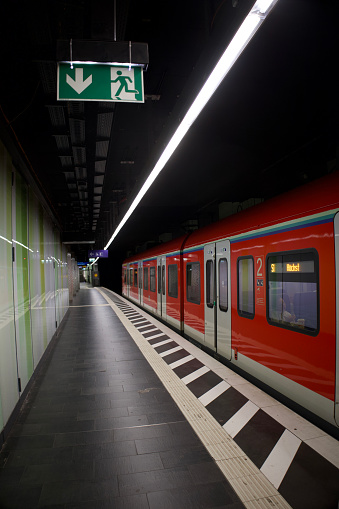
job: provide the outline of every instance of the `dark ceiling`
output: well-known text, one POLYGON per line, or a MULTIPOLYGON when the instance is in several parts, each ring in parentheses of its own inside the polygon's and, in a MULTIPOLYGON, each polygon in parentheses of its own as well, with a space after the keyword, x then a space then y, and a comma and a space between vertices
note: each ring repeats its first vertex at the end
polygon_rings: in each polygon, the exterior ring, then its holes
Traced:
MULTIPOLYGON (((8 0, 1 5, 1 61, 0 104, 10 132, 15 133, 41 183, 47 198, 61 227, 63 242, 82 242, 70 245, 77 259, 86 262, 89 247, 103 248, 210 72, 255 0, 173 0, 169 1, 141 0, 116 0, 116 25, 114 18, 114 0, 8 0), (56 46, 58 40, 80 40, 113 41, 116 32, 116 40, 148 43, 149 65, 144 75, 145 104, 103 102, 69 102, 56 100, 57 76, 56 46)), ((166 240, 243 208, 337 169, 338 135, 338 0, 280 0, 272 12, 190 130, 165 168, 110 248, 110 256, 121 256, 160 240, 166 240)))

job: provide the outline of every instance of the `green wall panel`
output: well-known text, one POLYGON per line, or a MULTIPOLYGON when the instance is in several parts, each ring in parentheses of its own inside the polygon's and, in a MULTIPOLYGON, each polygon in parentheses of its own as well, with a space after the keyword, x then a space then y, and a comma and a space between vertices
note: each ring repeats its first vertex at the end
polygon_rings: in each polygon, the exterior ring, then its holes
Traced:
POLYGON ((12 260, 12 162, 8 154, 0 140, 0 285, 1 289, 0 296, 0 408, 0 430, 1 430, 11 414, 19 396, 17 378, 17 366, 15 337, 13 295, 12 260))
POLYGON ((16 337, 18 364, 18 369, 22 390, 24 389, 33 372, 33 356, 31 330, 30 297, 29 292, 29 257, 30 251, 28 245, 28 191, 25 183, 20 175, 16 172, 13 190, 12 223, 13 240, 15 251, 15 259, 13 264, 14 274, 15 320, 16 337))
POLYGON ((60 234, 55 228, 48 213, 39 202, 35 195, 18 172, 13 167, 11 157, 0 140, 0 318, 0 432, 6 424, 19 398, 18 377, 21 381, 21 392, 25 388, 56 330, 56 323, 59 325, 67 310, 69 303, 67 253, 60 241, 60 234))

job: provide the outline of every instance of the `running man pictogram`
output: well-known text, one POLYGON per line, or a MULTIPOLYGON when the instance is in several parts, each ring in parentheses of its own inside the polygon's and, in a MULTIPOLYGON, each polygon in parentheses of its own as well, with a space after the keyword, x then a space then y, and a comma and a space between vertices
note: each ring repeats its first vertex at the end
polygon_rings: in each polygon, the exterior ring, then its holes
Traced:
POLYGON ((130 90, 128 87, 128 82, 133 83, 132 79, 128 76, 126 76, 122 75, 122 71, 119 70, 115 73, 118 75, 116 79, 112 80, 112 83, 117 83, 119 81, 120 85, 118 89, 114 95, 117 100, 121 100, 120 95, 122 91, 126 92, 127 93, 132 93, 137 94, 140 92, 137 90, 130 90))

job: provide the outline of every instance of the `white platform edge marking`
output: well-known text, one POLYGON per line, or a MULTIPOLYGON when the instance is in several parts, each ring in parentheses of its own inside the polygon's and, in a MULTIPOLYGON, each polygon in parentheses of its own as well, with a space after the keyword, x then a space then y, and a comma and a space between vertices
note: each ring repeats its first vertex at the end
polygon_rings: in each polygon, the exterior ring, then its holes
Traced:
POLYGON ((178 360, 173 362, 174 363, 169 364, 169 366, 172 370, 184 364, 195 358, 191 355, 189 355, 187 356, 182 358, 178 360))
MULTIPOLYGON (((144 330, 147 326, 147 328, 151 326, 150 324, 143 324, 145 325, 140 324, 142 325, 137 325, 136 328, 140 331, 142 331, 143 328, 144 330)), ((154 325, 150 330, 151 332, 151 330, 155 330, 156 328, 154 325)))
POLYGON ((164 352, 162 352, 159 354, 162 358, 167 356, 178 351, 184 349, 180 346, 176 346, 178 347, 171 348, 171 349, 164 352))
POLYGON ((270 481, 274 486, 278 489, 297 452, 302 441, 286 429, 265 461, 260 470, 270 481))
POLYGON ((327 459, 332 464, 339 469, 339 442, 334 438, 330 436, 326 436, 322 437, 315 438, 308 440, 303 441, 315 451, 327 459))
POLYGON ((154 348, 164 345, 173 341, 171 338, 167 338, 169 339, 166 339, 157 343, 151 346, 154 348))
POLYGON ((250 401, 249 401, 239 409, 239 411, 234 414, 223 426, 227 433, 233 438, 238 434, 241 430, 250 420, 256 413, 259 409, 259 407, 250 401))
POLYGON ((209 404, 222 394, 228 389, 231 388, 229 384, 223 380, 221 382, 201 396, 197 399, 205 406, 209 404))
MULTIPOLYGON (((163 332, 159 332, 159 333, 152 334, 152 335, 146 338, 145 339, 149 341, 153 339, 157 339, 156 338, 161 336, 165 334, 163 332)), ((150 332, 152 332, 151 330, 150 332)))
MULTIPOLYGON (((96 288, 109 304, 156 373, 200 439, 219 467, 225 477, 232 486, 240 499, 248 509, 266 507, 272 507, 271 500, 275 502, 274 509, 293 509, 286 501, 220 425, 194 396, 191 392, 141 334, 129 321, 116 305, 100 289, 96 288), (223 466, 231 459, 236 462, 246 459, 240 474, 236 478, 228 476, 227 471, 223 466)), ((123 299, 110 290, 107 290, 118 298, 123 299)))
POLYGON ((184 384, 187 385, 192 382, 199 378, 203 375, 210 371, 210 369, 206 366, 202 366, 202 367, 193 372, 188 375, 187 375, 181 379, 184 384))

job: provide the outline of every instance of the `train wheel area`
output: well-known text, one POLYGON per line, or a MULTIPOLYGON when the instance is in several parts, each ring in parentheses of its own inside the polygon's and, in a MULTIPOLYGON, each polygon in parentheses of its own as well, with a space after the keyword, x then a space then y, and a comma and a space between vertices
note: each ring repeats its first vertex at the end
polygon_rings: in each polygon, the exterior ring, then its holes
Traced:
POLYGON ((290 507, 298 509, 338 508, 339 495, 339 442, 331 436, 268 395, 129 301, 102 287, 100 292, 112 307, 187 419, 202 442, 245 506, 249 508, 264 507, 290 507))

